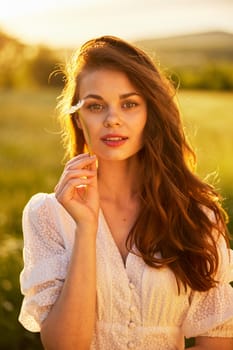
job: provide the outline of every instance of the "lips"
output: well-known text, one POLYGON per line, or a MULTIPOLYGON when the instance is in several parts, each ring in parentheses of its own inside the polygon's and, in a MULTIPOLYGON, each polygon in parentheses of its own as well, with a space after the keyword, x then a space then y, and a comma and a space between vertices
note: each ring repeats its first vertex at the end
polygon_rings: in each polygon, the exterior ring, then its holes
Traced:
POLYGON ((112 134, 108 134, 101 137, 101 140, 108 146, 113 147, 117 147, 123 145, 128 139, 128 137, 121 135, 112 134))

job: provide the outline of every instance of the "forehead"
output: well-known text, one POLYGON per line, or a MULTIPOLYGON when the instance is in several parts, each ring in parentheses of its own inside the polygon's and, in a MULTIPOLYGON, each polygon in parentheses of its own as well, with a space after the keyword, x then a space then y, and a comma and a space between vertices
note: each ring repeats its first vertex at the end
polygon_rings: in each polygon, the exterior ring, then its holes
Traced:
POLYGON ((126 73, 117 70, 107 69, 99 69, 97 70, 86 71, 82 76, 79 83, 79 87, 80 97, 84 94, 89 93, 100 93, 98 94, 109 92, 123 93, 137 91, 136 87, 132 83, 126 73))

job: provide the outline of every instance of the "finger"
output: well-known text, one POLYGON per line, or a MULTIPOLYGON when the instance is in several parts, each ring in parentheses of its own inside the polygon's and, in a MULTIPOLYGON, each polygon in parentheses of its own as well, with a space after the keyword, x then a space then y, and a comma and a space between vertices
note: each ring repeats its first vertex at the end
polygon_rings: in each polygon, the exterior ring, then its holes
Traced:
POLYGON ((91 156, 88 154, 83 154, 78 156, 77 156, 73 158, 69 161, 67 163, 65 167, 66 168, 70 168, 74 166, 80 166, 82 167, 86 165, 84 164, 89 164, 95 157, 91 156))
POLYGON ((79 187, 84 187, 90 184, 91 180, 92 179, 80 178, 76 178, 71 180, 70 181, 65 183, 59 187, 55 193, 55 195, 58 200, 63 202, 65 198, 70 200, 71 199, 72 199, 76 192, 79 187))
POLYGON ((89 157, 89 154, 87 153, 83 154, 80 154, 72 158, 68 161, 66 162, 65 167, 66 168, 78 161, 89 157))
POLYGON ((91 163, 89 167, 89 171, 90 170, 94 172, 97 172, 97 165, 98 161, 96 156, 91 163))
POLYGON ((83 154, 79 154, 68 160, 67 163, 68 164, 76 160, 80 159, 91 156, 88 154, 90 153, 81 153, 83 154))
POLYGON ((91 166, 91 164, 95 162, 95 160, 91 159, 86 159, 88 160, 81 161, 74 163, 73 164, 68 166, 67 168, 66 166, 64 170, 70 171, 71 170, 76 170, 87 169, 89 170, 91 166))
POLYGON ((64 182, 65 183, 75 178, 90 178, 96 176, 96 174, 97 174, 95 170, 92 170, 84 168, 85 169, 73 170, 65 170, 62 175, 58 183, 55 188, 55 192, 61 185, 62 187, 64 182))
POLYGON ((84 168, 80 169, 66 169, 63 173, 61 177, 62 178, 66 178, 68 179, 74 177, 84 177, 82 176, 88 177, 92 177, 96 175, 97 173, 95 169, 87 168, 84 168))

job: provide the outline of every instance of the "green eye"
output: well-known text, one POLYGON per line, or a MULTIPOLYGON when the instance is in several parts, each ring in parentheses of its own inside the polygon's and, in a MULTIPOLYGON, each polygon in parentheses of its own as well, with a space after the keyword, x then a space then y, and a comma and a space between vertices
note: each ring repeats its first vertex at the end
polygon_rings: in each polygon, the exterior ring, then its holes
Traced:
POLYGON ((123 104, 123 108, 128 109, 136 107, 138 104, 135 102, 126 102, 123 104))
POLYGON ((96 104, 91 104, 88 106, 86 107, 92 112, 101 112, 104 108, 104 106, 100 104, 94 103, 96 104))

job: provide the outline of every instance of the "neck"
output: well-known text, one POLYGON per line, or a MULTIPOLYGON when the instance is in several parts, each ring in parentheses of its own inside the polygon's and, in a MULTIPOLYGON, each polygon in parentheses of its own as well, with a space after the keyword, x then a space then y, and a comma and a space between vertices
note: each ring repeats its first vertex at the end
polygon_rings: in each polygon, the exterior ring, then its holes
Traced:
POLYGON ((98 172, 98 179, 100 199, 102 200, 114 202, 119 203, 124 203, 124 205, 138 197, 138 195, 140 188, 139 169, 137 157, 133 157, 126 161, 99 161, 98 172))

